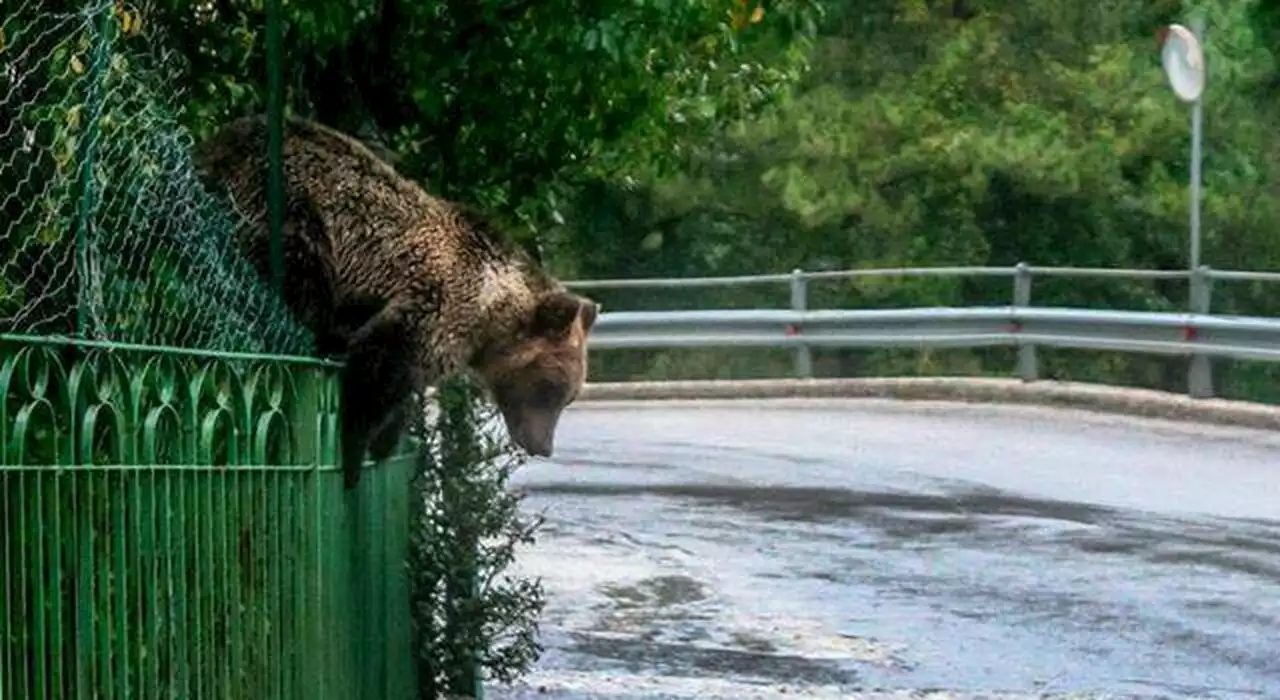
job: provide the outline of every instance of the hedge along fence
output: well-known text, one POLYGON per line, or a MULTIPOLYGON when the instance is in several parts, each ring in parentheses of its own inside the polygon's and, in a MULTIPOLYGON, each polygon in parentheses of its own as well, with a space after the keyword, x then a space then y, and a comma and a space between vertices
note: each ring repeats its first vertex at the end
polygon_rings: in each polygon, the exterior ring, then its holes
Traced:
POLYGON ((21 3, 0 16, 0 391, 0 700, 60 698, 405 698, 417 696, 405 562, 409 547, 409 486, 419 456, 406 450, 366 475, 357 491, 345 492, 338 468, 336 365, 307 358, 312 342, 232 247, 230 213, 198 184, 190 159, 191 139, 171 116, 181 96, 157 93, 165 77, 149 70, 155 58, 129 47, 129 9, 110 0, 90 0, 74 10, 53 0, 21 3))

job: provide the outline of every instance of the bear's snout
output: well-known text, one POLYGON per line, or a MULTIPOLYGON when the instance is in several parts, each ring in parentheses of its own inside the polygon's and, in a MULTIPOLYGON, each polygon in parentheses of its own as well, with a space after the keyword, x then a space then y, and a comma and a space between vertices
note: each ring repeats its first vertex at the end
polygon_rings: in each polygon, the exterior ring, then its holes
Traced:
POLYGON ((508 417, 507 423, 508 430, 515 443, 531 455, 544 458, 552 456, 554 449, 554 436, 556 425, 554 418, 537 412, 527 412, 522 415, 508 417))
POLYGON ((530 455, 541 457, 551 457, 553 453, 553 439, 550 435, 545 437, 533 437, 520 440, 522 446, 530 455))

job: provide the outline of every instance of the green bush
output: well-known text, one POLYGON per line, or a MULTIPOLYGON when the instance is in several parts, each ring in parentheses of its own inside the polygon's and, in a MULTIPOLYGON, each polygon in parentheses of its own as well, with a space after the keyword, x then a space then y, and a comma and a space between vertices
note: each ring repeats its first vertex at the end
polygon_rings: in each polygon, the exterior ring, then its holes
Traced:
POLYGON ((506 489, 509 475, 524 463, 523 453, 508 440, 496 421, 496 409, 484 399, 477 385, 465 377, 443 383, 435 393, 434 421, 425 415, 414 431, 422 446, 420 469, 412 489, 414 510, 409 573, 421 698, 433 700, 445 694, 471 696, 482 678, 506 684, 530 670, 542 651, 536 632, 544 601, 541 583, 507 573, 518 546, 532 544, 542 518, 520 513, 521 496, 506 489))

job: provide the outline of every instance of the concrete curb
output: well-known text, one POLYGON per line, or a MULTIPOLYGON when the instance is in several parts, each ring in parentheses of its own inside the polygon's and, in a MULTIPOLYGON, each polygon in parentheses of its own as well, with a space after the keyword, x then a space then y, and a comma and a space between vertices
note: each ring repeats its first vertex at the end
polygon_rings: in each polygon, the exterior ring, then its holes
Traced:
POLYGON ((1280 430, 1280 406, 1223 399, 1193 399, 1184 395, 1151 390, 1091 384, 1047 381, 1027 382, 1005 379, 956 377, 908 378, 720 380, 588 383, 578 401, 821 398, 864 398, 991 403, 1019 403, 1072 408, 1155 418, 1274 430, 1280 430))

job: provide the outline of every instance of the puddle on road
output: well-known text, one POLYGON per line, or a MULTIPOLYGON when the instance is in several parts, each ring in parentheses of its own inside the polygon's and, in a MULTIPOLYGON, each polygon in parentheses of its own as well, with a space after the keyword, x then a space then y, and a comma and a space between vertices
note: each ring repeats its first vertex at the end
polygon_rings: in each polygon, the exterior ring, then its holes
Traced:
POLYGON ((708 595, 706 585, 687 576, 669 575, 645 579, 632 585, 607 585, 600 591, 620 609, 647 607, 654 608, 663 608, 675 605, 685 605, 705 600, 708 595))
MULTIPOLYGON (((714 484, 629 484, 555 483, 524 486, 527 492, 559 501, 566 497, 589 496, 623 502, 640 495, 689 501, 692 508, 730 509, 774 523, 853 523, 877 530, 877 547, 899 542, 916 543, 931 536, 956 536, 960 539, 998 539, 1010 543, 1050 537, 1085 554, 1143 554, 1150 562, 1209 566, 1246 573, 1280 585, 1280 523, 1250 520, 1163 518, 1135 512, 1056 500, 1029 498, 992 489, 970 489, 938 494, 877 492, 834 489, 714 484)), ((717 517, 732 523, 736 519, 721 512, 717 517)))
POLYGON ((720 484, 639 484, 551 483, 524 485, 524 491, 550 496, 590 496, 625 499, 630 496, 648 495, 691 500, 704 504, 730 508, 773 520, 814 522, 875 517, 876 512, 913 514, 917 516, 952 515, 962 519, 973 515, 1030 517, 1056 521, 1090 524, 1108 516, 1108 509, 1075 503, 1029 498, 988 490, 975 490, 968 493, 932 494, 878 492, 808 487, 791 487, 720 484))

